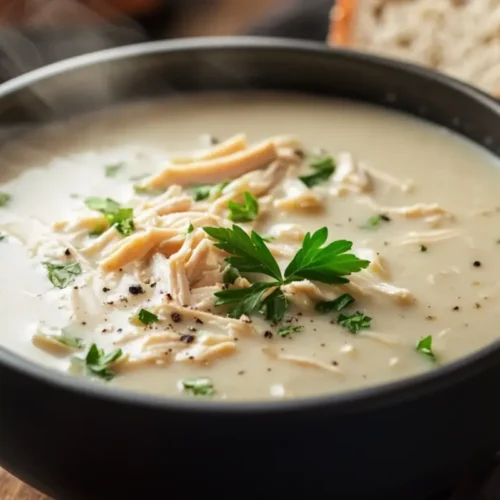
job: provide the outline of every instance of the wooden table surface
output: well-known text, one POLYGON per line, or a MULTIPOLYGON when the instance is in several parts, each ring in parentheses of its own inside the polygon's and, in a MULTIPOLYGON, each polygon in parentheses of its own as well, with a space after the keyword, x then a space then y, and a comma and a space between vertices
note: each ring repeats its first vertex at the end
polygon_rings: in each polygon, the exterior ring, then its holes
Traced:
MULTIPOLYGON (((291 0, 254 0, 250 1, 232 0, 218 0, 209 6, 208 1, 205 8, 198 8, 192 12, 187 12, 174 31, 176 36, 206 36, 229 35, 243 31, 245 27, 271 10, 281 3, 289 2, 291 0)), ((0 500, 51 500, 50 498, 38 492, 26 485, 4 470, 0 469, 0 500)))

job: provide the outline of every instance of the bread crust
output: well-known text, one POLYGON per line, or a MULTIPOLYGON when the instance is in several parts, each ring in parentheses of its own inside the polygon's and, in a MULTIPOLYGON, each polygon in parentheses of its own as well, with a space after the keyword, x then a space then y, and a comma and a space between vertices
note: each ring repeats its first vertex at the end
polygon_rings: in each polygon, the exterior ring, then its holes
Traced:
POLYGON ((357 0, 338 0, 330 12, 330 24, 328 38, 329 44, 335 46, 350 46, 352 42, 354 26, 354 19, 357 7, 357 0))

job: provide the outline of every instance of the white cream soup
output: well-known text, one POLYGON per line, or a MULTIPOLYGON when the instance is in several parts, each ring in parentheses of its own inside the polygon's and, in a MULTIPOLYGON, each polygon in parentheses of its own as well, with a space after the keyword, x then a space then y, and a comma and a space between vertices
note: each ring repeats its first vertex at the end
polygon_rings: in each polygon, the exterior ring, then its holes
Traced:
POLYGON ((0 344, 36 362, 101 383, 152 393, 220 399, 290 398, 341 391, 402 378, 438 367, 497 340, 500 236, 498 196, 500 177, 496 159, 450 132, 405 116, 362 104, 294 95, 242 94, 193 97, 144 104, 110 111, 45 131, 3 151, 1 172, 0 251, 2 326, 0 344), (288 267, 303 245, 309 249, 299 265, 288 267), (317 246, 303 242, 306 232, 316 233, 317 246), (233 256, 236 269, 228 272, 226 258, 233 256), (244 240, 253 230, 265 239, 244 240), (223 245, 225 237, 233 237, 231 246, 223 245))

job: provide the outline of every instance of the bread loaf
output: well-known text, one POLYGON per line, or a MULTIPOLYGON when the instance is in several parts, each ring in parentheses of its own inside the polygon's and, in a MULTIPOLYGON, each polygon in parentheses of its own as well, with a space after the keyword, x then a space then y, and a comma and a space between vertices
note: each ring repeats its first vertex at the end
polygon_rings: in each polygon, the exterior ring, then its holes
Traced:
POLYGON ((332 45, 350 47, 358 50, 376 53, 388 57, 397 58, 420 64, 441 71, 478 87, 500 98, 500 0, 338 0, 332 10, 329 41, 332 45))

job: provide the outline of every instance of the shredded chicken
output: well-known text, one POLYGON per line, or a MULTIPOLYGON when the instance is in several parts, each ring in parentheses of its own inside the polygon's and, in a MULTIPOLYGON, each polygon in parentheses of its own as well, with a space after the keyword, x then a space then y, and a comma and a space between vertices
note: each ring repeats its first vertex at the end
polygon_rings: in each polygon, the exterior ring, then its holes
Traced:
MULTIPOLYGON (((251 286, 255 278, 251 275, 237 276, 231 284, 226 283, 227 253, 218 247, 204 230, 206 226, 228 228, 233 225, 228 202, 245 203, 245 192, 255 197, 259 207, 258 214, 240 226, 247 232, 254 230, 266 237, 266 245, 283 270, 298 252, 308 228, 300 221, 309 216, 314 227, 314 217, 326 208, 327 197, 331 199, 335 214, 335 203, 347 202, 333 197, 348 194, 382 212, 407 218, 426 219, 430 224, 432 218, 451 215, 435 203, 397 207, 380 207, 369 196, 376 193, 377 181, 400 187, 403 192, 410 186, 356 161, 350 153, 338 154, 335 173, 318 188, 306 186, 300 178, 306 167, 304 148, 295 137, 278 135, 256 145, 248 145, 245 135, 241 134, 192 155, 175 157, 160 171, 144 182, 145 192, 138 191, 126 206, 133 208, 133 232, 124 236, 102 214, 83 209, 80 218, 56 222, 48 231, 47 241, 38 244, 37 255, 57 261, 69 250, 72 260, 81 263, 84 274, 68 293, 68 309, 74 322, 82 324, 92 317, 94 334, 113 330, 102 318, 94 321, 105 310, 106 314, 123 313, 129 314, 119 336, 114 332, 108 345, 123 348, 124 354, 112 364, 112 369, 119 373, 150 366, 168 366, 172 363, 197 363, 203 366, 236 353, 241 347, 240 337, 257 339, 262 335, 259 320, 242 315, 239 319, 226 316, 229 307, 216 305, 218 292, 228 288, 243 289, 251 286), (196 199, 190 185, 217 184, 217 188, 196 199), (103 233, 94 239, 90 234, 99 226, 103 233)), ((388 261, 371 248, 357 248, 354 252, 358 258, 370 261, 368 268, 348 276, 349 283, 333 285, 305 280, 288 283, 280 287, 291 306, 301 312, 314 312, 318 302, 334 300, 346 292, 368 307, 374 298, 385 300, 390 308, 408 305, 416 300, 411 291, 393 283, 388 261)), ((336 365, 305 356, 290 354, 268 347, 263 351, 274 359, 341 375, 343 371, 336 365)), ((457 236, 455 229, 403 234, 390 242, 395 244, 424 243, 457 236)), ((66 354, 68 348, 49 336, 34 335, 33 344, 49 352, 66 354)), ((362 336, 391 344, 391 337, 371 331, 363 331, 362 336)), ((352 344, 346 344, 341 352, 355 352, 352 344)), ((263 300, 277 289, 274 285, 263 294, 263 300)), ((335 228, 335 239, 342 239, 341 229, 335 228)))
POLYGON ((184 186, 188 186, 194 184, 212 184, 226 180, 228 178, 236 178, 250 171, 263 168, 278 158, 278 152, 275 145, 272 141, 267 141, 258 145, 240 152, 234 153, 225 157, 189 163, 185 165, 178 165, 172 164, 168 166, 161 172, 147 181, 144 186, 151 189, 165 188, 172 184, 178 184, 184 186))

